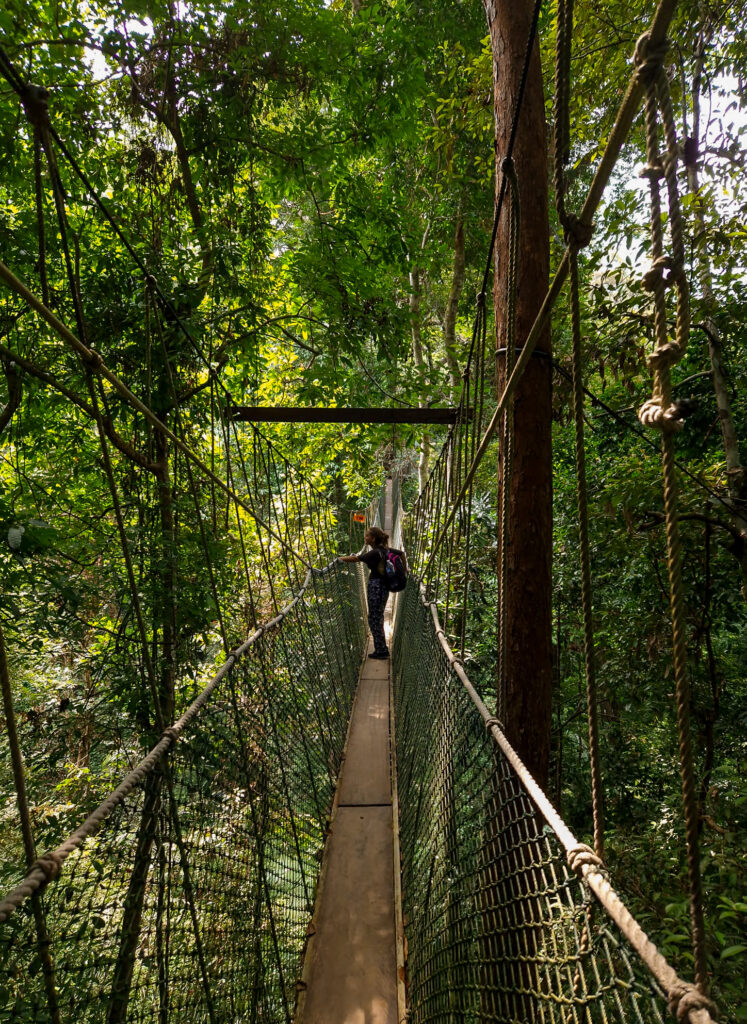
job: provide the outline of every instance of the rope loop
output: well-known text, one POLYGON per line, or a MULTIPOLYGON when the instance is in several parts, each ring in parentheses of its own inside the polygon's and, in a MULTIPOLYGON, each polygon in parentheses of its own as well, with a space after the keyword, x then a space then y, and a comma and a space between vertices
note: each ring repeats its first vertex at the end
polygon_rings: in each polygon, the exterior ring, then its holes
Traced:
POLYGON ((569 867, 575 873, 580 874, 582 869, 586 865, 593 866, 605 872, 605 866, 602 860, 594 851, 591 847, 586 844, 578 844, 568 850, 566 856, 569 867))
POLYGON ((653 46, 650 41, 650 33, 646 32, 641 35, 636 43, 633 58, 638 77, 644 82, 649 83, 653 81, 663 64, 670 46, 669 40, 665 40, 653 46))
POLYGON ((49 92, 45 87, 31 84, 27 84, 21 92, 21 100, 27 119, 38 130, 49 127, 49 92))
POLYGON ((669 991, 668 996, 668 1006, 670 1011, 680 1024, 684 1024, 691 1019, 691 1013, 700 1010, 705 1010, 714 1015, 716 1011, 715 1004, 694 985, 678 979, 669 991))
POLYGON ((35 861, 29 870, 30 873, 35 870, 41 871, 44 875, 46 884, 57 879, 61 872, 63 860, 57 852, 51 851, 44 854, 35 861))
POLYGON ((505 733, 505 727, 503 722, 498 717, 492 716, 485 720, 485 725, 486 731, 490 731, 493 726, 497 727, 502 733, 505 733))

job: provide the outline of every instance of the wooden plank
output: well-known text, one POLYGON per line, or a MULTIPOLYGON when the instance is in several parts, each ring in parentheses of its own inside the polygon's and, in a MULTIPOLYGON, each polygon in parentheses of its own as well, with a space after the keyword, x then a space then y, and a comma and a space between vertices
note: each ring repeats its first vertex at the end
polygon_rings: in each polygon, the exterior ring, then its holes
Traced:
MULTIPOLYGON (((457 417, 457 409, 397 408, 382 407, 372 408, 293 407, 275 406, 264 407, 235 405, 230 408, 229 415, 235 421, 250 422, 347 423, 437 424, 448 425, 455 424, 457 417)), ((471 415, 471 410, 467 410, 467 415, 471 415)))

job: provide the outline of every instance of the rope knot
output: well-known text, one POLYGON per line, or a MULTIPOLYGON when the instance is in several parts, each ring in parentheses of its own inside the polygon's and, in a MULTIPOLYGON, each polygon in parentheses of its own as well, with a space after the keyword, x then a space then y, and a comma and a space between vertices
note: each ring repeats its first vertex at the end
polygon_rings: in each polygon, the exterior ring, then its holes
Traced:
POLYGON ((699 1010, 705 1010, 714 1015, 716 1011, 715 1004, 694 985, 678 979, 668 993, 668 1006, 670 1011, 680 1024, 689 1021, 691 1012, 699 1010))
POLYGON ((653 182, 661 180, 665 175, 664 163, 660 155, 656 160, 654 160, 642 167, 639 176, 653 182))
POLYGON ((649 356, 647 361, 650 368, 656 372, 660 372, 672 367, 678 361, 682 354, 681 347, 675 342, 670 342, 665 345, 660 346, 649 356))
POLYGON ((684 412, 679 403, 673 403, 667 407, 663 407, 659 398, 651 398, 645 402, 638 412, 638 418, 642 425, 654 428, 666 433, 673 433, 682 429, 684 412))
POLYGON ((505 733, 505 727, 502 721, 498 717, 492 716, 485 720, 485 725, 486 731, 490 731, 493 726, 497 727, 501 732, 505 733))
POLYGON ((163 731, 163 737, 167 737, 171 739, 174 744, 179 740, 180 732, 174 726, 170 726, 163 731))
POLYGON ((593 224, 582 222, 576 214, 567 214, 563 221, 563 225, 565 233, 566 241, 573 244, 576 249, 580 249, 586 247, 591 241, 593 234, 593 224))
POLYGON ((633 60, 636 67, 638 76, 645 82, 651 82, 663 64, 670 45, 666 39, 655 45, 651 45, 650 33, 646 32, 639 37, 635 47, 633 60))
POLYGON ((645 290, 653 292, 657 290, 657 288, 661 283, 665 288, 669 286, 671 275, 666 274, 671 268, 671 261, 669 257, 661 256, 652 262, 652 264, 642 277, 642 285, 645 290))
POLYGON ((59 854, 53 851, 44 854, 35 861, 30 870, 40 870, 45 876, 46 883, 56 880, 60 875, 63 861, 59 854))
POLYGON ((586 844, 578 844, 569 850, 566 855, 568 865, 573 872, 580 874, 584 865, 594 866, 600 869, 604 870, 604 863, 591 847, 586 844))
POLYGON ((21 101, 28 120, 38 130, 49 126, 49 112, 48 105, 49 93, 45 87, 29 84, 21 92, 21 101))
POLYGON ((89 348, 89 355, 85 357, 85 362, 93 369, 98 371, 103 367, 104 363, 102 356, 92 348, 89 348))

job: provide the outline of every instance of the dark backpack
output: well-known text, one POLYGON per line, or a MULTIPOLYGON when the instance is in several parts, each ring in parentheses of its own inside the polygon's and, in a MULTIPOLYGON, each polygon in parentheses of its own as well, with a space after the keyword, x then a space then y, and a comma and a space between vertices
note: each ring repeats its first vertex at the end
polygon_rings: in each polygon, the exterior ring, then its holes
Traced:
POLYGON ((401 554, 391 549, 387 549, 383 554, 384 556, 378 567, 379 574, 384 580, 386 587, 389 592, 400 592, 405 589, 407 581, 407 572, 401 554))

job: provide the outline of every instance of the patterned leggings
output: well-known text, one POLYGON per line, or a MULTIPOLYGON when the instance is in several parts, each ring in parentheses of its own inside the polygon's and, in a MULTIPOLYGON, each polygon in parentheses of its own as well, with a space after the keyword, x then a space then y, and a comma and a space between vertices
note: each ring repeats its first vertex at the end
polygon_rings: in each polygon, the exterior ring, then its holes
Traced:
POLYGON ((368 621, 374 644, 374 654, 387 654, 388 650, 384 633, 384 613, 389 594, 384 581, 373 576, 369 579, 367 588, 368 610, 368 621))

